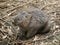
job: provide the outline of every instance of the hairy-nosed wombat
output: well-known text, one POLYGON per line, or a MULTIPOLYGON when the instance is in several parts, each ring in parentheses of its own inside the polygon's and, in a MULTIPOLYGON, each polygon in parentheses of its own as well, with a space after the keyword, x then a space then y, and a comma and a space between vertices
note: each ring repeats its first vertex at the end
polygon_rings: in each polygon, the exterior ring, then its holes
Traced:
POLYGON ((49 31, 50 27, 49 23, 47 22, 49 22, 49 18, 42 12, 41 11, 40 9, 36 8, 31 8, 33 9, 29 9, 25 11, 23 11, 23 12, 18 14, 18 15, 15 16, 14 23, 20 27, 20 37, 24 37, 25 36, 27 38, 29 38, 33 36, 37 33, 44 33, 48 31, 49 31))

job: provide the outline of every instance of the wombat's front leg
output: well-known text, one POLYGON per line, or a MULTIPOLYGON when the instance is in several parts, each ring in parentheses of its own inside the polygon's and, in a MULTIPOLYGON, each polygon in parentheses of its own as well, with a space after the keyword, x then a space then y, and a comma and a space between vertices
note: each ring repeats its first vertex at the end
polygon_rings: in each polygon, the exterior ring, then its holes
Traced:
POLYGON ((27 39, 32 37, 36 34, 38 30, 36 29, 30 29, 32 30, 28 31, 26 37, 27 39))

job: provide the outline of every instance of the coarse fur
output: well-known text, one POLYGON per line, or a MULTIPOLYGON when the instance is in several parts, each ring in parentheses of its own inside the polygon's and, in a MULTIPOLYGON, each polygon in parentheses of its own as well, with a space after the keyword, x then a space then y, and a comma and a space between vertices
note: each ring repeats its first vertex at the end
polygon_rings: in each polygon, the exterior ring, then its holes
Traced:
POLYGON ((14 23, 19 26, 20 30, 19 33, 20 31, 19 35, 20 33, 20 38, 23 38, 24 37, 28 39, 28 38, 32 37, 37 33, 44 33, 49 31, 50 29, 49 20, 48 16, 43 13, 40 9, 36 8, 34 8, 26 10, 21 13, 20 13, 15 16, 14 23))

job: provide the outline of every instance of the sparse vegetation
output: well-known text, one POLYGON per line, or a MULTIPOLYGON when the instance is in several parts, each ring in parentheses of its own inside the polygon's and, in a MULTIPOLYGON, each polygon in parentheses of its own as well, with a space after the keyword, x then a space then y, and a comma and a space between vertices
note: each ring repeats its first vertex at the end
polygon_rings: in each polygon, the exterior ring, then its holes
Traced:
POLYGON ((0 45, 60 45, 60 0, 0 0, 0 45), (51 17, 51 23, 53 24, 51 28, 51 31, 49 33, 42 35, 37 35, 34 37, 28 40, 23 40, 25 41, 19 40, 19 36, 18 38, 17 35, 18 26, 16 26, 12 24, 13 20, 13 17, 18 13, 23 11, 27 9, 34 8, 34 7, 37 8, 41 9, 43 12, 47 14, 47 17, 48 15, 50 19, 51 17))

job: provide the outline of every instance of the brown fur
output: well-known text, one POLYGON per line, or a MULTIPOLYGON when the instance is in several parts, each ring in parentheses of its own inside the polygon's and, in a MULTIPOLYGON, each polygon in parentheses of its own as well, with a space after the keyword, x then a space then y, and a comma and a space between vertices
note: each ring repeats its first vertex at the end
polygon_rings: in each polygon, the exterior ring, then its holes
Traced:
POLYGON ((42 32, 43 33, 47 32, 47 31, 49 31, 50 28, 49 23, 48 23, 49 21, 48 17, 43 12, 41 12, 41 10, 37 9, 38 8, 30 9, 30 10, 23 11, 22 13, 20 13, 18 15, 16 15, 16 17, 15 16, 14 23, 20 27, 21 30, 20 30, 21 32, 20 32, 22 35, 20 35, 20 37, 24 37, 25 36, 27 38, 33 37, 37 32, 41 33, 42 32), (24 34, 24 35, 23 35, 24 34))

